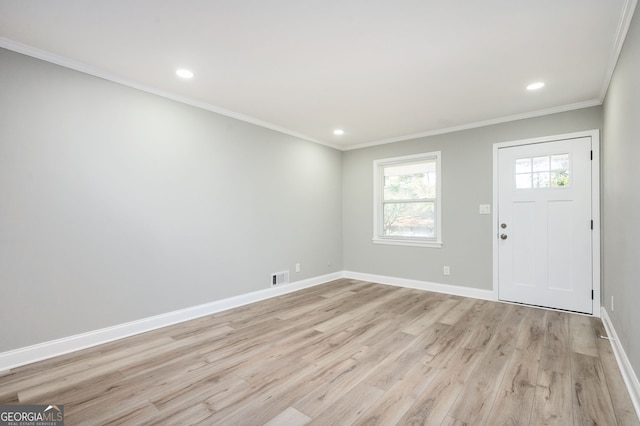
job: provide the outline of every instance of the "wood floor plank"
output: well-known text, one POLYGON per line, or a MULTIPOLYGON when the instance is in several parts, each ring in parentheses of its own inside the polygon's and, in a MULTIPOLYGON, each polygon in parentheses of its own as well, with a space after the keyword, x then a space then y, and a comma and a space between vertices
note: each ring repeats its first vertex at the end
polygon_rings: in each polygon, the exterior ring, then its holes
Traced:
POLYGON ((506 316, 511 310, 510 305, 490 303, 483 307, 483 313, 477 317, 473 328, 474 332, 469 334, 471 334, 471 338, 466 341, 465 346, 478 351, 484 351, 498 329, 495 325, 502 323, 506 316))
POLYGON ((598 352, 595 341, 595 332, 592 328, 590 318, 582 315, 573 315, 569 317, 569 322, 572 351, 578 353, 594 357, 598 357, 598 352))
POLYGON ((206 403, 210 410, 215 411, 208 420, 212 424, 262 425, 267 422, 292 405, 293 401, 299 397, 295 392, 307 393, 312 385, 301 378, 316 370, 314 365, 304 365, 300 367, 295 366, 283 372, 275 372, 265 380, 249 384, 250 388, 239 394, 230 393, 226 399, 224 408, 221 408, 220 397, 213 397, 206 403), (215 403, 216 410, 212 409, 215 403))
MULTIPOLYGON (((102 355, 101 353, 95 350, 82 353, 77 355, 77 358, 71 358, 64 356, 71 361, 49 368, 45 367, 39 374, 35 367, 31 366, 15 369, 11 375, 1 378, 0 395, 0 401, 9 394, 15 393, 19 390, 23 391, 30 388, 38 388, 48 383, 53 383, 52 387, 57 387, 57 383, 61 376, 65 378, 70 375, 92 370, 117 361, 125 359, 138 353, 143 352, 172 343, 173 339, 166 337, 162 337, 141 345, 134 345, 115 352, 102 355)), ((51 363, 44 361, 45 366, 51 363)))
POLYGON ((314 418, 310 424, 319 426, 334 425, 351 425, 369 407, 378 400, 384 391, 362 382, 361 382, 341 398, 332 404, 314 418))
POLYGON ((483 353, 460 347, 454 350, 446 360, 442 357, 436 358, 426 365, 435 367, 435 376, 424 391, 417 398, 398 423, 408 425, 439 424, 446 418, 450 409, 462 391, 469 376, 475 368, 483 353))
POLYGON ((585 424, 616 424, 616 421, 611 400, 607 388, 603 370, 599 358, 574 352, 572 355, 572 368, 573 386, 574 424, 584 425, 585 424))
POLYGON ((553 371, 562 373, 570 371, 571 365, 571 349, 570 326, 569 321, 571 316, 560 312, 548 311, 546 317, 545 334, 543 346, 543 352, 541 356, 540 366, 541 370, 553 371))
POLYGON ((143 361, 147 361, 148 359, 159 355, 164 358, 167 353, 181 348, 187 350, 191 350, 188 342, 171 340, 163 345, 139 352, 126 357, 121 357, 110 362, 101 364, 95 367, 65 375, 62 379, 52 380, 48 382, 22 390, 18 394, 20 401, 30 401, 44 399, 50 396, 55 396, 62 388, 77 386, 82 383, 86 383, 104 375, 117 372, 122 368, 130 364, 143 361))
POLYGON ((65 412, 64 417, 65 423, 74 425, 77 424, 88 424, 101 425, 110 423, 117 424, 127 424, 125 419, 142 417, 144 419, 155 415, 159 412, 153 405, 144 399, 131 399, 127 400, 121 400, 109 405, 94 406, 90 411, 85 411, 81 410, 77 411, 67 412, 67 404, 65 404, 65 412))
POLYGON ((468 426, 467 424, 449 416, 447 416, 443 422, 442 421, 441 426, 468 426))
POLYGON ((534 401, 541 351, 543 346, 545 325, 545 317, 546 311, 539 309, 533 309, 528 311, 517 337, 516 346, 502 380, 487 421, 488 424, 495 424, 528 425, 534 401))
POLYGON ((548 425, 560 425, 573 424, 571 365, 571 347, 569 327, 569 315, 559 312, 547 311, 545 322, 545 333, 534 399, 534 403, 531 420, 531 424, 548 425))
POLYGON ((180 408, 162 412, 150 417, 140 424, 143 425, 149 426, 162 425, 171 426, 176 425, 185 425, 183 426, 206 424, 214 424, 209 420, 213 414, 206 404, 198 404, 193 406, 180 408))
POLYGON ((369 375, 366 381, 373 386, 386 391, 398 381, 404 377, 415 365, 422 365, 433 359, 433 356, 428 354, 427 350, 439 336, 447 332, 450 326, 446 324, 436 323, 426 332, 421 335, 404 351, 397 358, 389 358, 381 363, 376 370, 376 371, 369 375))
POLYGON ((348 392, 356 385, 365 379, 368 375, 372 373, 377 365, 389 357, 393 358, 398 356, 408 346, 414 341, 415 337, 404 333, 394 333, 387 338, 379 342, 377 346, 370 349, 369 353, 338 375, 295 403, 293 407, 313 418, 322 412, 348 392))
POLYGON ((240 389, 247 388, 248 386, 247 382, 233 374, 226 377, 213 376, 205 377, 198 381, 194 381, 186 385, 153 395, 149 395, 148 398, 158 410, 166 410, 175 407, 184 407, 203 403, 213 396, 220 399, 232 392, 236 392, 240 389))
POLYGON ((540 369, 537 380, 533 403, 533 408, 530 421, 530 425, 551 425, 560 426, 573 424, 572 380, 570 372, 562 372, 546 369, 540 369))
POLYGON ((157 394, 168 393, 177 393, 182 388, 200 380, 208 375, 207 370, 203 371, 204 363, 198 363, 174 368, 172 363, 168 369, 163 365, 158 367, 158 371, 151 371, 143 375, 123 380, 110 386, 101 393, 95 393, 92 382, 77 389, 71 388, 61 394, 62 402, 65 406, 65 414, 77 414, 81 418, 96 410, 103 410, 108 411, 109 407, 118 407, 122 404, 127 404, 133 401, 147 401, 157 394))
POLYGON ((463 298, 460 302, 453 307, 448 313, 438 321, 451 325, 458 323, 461 318, 472 308, 479 302, 475 299, 467 298, 463 298))
MULTIPOLYGON (((113 425, 121 425, 125 426, 141 424, 145 422, 151 417, 156 416, 158 412, 156 408, 151 404, 143 404, 141 406, 118 413, 105 416, 94 423, 94 424, 113 425)), ((83 422, 77 424, 91 424, 83 422)), ((67 421, 67 423, 73 424, 72 421, 67 421)))
POLYGON ((287 409, 275 417, 265 424, 265 426, 303 426, 308 424, 313 420, 306 416, 295 409, 289 406, 287 409))
MULTIPOLYGON (((449 356, 453 348, 460 346, 466 346, 470 339, 474 337, 475 326, 482 315, 484 306, 487 306, 482 302, 474 301, 470 304, 465 304, 466 306, 463 315, 456 315, 457 321, 453 323, 446 321, 442 323, 452 325, 442 337, 437 339, 428 349, 427 352, 435 357, 444 356, 449 356)), ((460 303, 453 308, 459 308, 460 303)))
POLYGON ((429 365, 417 361, 407 373, 398 380, 385 392, 359 417, 355 423, 357 425, 385 425, 396 424, 414 403, 419 396, 433 379, 436 375, 436 369, 429 365))
POLYGON ((596 318, 345 279, 335 281, 211 315, 0 373, 0 403, 63 403, 68 424, 181 424, 251 425, 354 424, 432 424, 436 425, 491 424, 567 425, 576 424, 639 425, 608 341, 598 337, 605 333, 601 322, 596 318))
POLYGON ((443 321, 442 322, 442 317, 452 310, 454 306, 460 303, 460 301, 452 298, 446 298, 444 299, 434 299, 434 304, 432 309, 428 310, 421 315, 418 315, 415 320, 405 327, 402 331, 408 334, 418 335, 427 330, 437 322, 450 325, 443 321))
POLYGON ((490 343, 477 366, 469 378, 465 383, 465 387, 449 413, 452 417, 469 424, 485 424, 490 410, 507 366, 515 348, 517 337, 527 310, 521 307, 513 307, 490 343))

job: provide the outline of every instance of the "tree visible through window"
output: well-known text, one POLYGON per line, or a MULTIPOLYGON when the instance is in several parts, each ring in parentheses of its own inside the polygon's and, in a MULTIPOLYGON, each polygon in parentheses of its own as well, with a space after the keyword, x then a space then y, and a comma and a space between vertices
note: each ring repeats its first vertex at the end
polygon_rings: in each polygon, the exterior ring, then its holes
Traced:
POLYGON ((440 245, 439 218, 439 162, 440 152, 402 157, 374 161, 375 175, 375 195, 376 203, 374 215, 375 222, 374 242, 392 244, 431 245, 440 245))

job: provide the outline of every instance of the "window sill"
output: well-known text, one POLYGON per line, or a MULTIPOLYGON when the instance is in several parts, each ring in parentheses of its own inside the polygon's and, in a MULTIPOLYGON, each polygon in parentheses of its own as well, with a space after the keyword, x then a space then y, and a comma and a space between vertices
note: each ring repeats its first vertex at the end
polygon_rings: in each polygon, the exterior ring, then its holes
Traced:
POLYGON ((372 240, 374 244, 390 245, 403 246, 410 246, 432 248, 441 248, 443 244, 441 241, 418 241, 405 239, 377 238, 373 238, 372 240))

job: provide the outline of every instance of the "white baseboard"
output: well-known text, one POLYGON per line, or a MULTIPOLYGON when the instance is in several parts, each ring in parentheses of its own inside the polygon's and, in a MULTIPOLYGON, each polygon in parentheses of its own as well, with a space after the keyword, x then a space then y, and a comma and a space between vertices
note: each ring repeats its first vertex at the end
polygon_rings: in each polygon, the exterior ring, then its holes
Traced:
POLYGON ((329 282, 343 277, 343 272, 329 274, 232 297, 138 320, 89 332, 50 341, 22 348, 0 353, 0 371, 9 370, 24 365, 87 348, 156 329, 194 319, 222 311, 267 299, 329 282))
POLYGON ((344 271, 344 278, 360 280, 389 285, 442 293, 479 299, 495 301, 496 299, 493 290, 484 290, 467 287, 436 283, 400 278, 363 273, 348 271, 344 271))
POLYGON ((334 273, 220 300, 142 319, 80 334, 0 353, 0 372, 57 356, 88 348, 138 334, 190 320, 237 307, 286 294, 342 278, 346 278, 396 286, 487 300, 496 300, 495 296, 493 291, 393 277, 347 271, 340 271, 334 273))
POLYGON ((640 420, 640 383, 626 354, 622 346, 606 309, 602 306, 601 311, 601 317, 608 336, 611 340, 612 348, 621 373, 638 417, 640 420))

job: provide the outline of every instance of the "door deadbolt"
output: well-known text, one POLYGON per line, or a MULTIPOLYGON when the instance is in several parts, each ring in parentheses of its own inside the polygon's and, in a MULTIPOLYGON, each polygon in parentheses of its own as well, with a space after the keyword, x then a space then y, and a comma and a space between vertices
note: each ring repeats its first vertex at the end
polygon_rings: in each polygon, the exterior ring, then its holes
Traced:
POLYGON ((503 223, 499 226, 503 229, 507 228, 507 224, 505 223, 503 223))
POLYGON ((500 237, 502 240, 506 240, 507 239, 507 235, 505 234, 501 234, 500 237))

